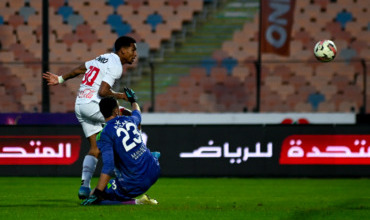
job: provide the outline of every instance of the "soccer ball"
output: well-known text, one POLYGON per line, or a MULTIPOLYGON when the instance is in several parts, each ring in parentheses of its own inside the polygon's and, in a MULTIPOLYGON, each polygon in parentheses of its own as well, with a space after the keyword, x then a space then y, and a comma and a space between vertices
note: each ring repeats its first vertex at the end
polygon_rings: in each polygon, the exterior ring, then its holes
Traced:
POLYGON ((333 41, 329 40, 322 40, 318 42, 317 42, 314 48, 314 54, 317 59, 322 62, 328 62, 332 61, 335 57, 337 52, 337 49, 333 41))

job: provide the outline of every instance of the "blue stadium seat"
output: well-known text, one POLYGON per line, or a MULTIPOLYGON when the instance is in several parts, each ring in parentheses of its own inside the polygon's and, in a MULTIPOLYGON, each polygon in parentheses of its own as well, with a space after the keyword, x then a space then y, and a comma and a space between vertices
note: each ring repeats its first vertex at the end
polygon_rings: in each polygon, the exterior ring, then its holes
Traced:
POLYGON ((209 76, 211 72, 211 69, 217 65, 217 61, 215 59, 211 58, 205 58, 207 59, 203 59, 201 62, 201 66, 205 68, 206 70, 206 74, 209 76))
POLYGON ((347 22, 352 21, 353 18, 352 13, 345 11, 341 11, 343 12, 338 13, 336 19, 336 21, 340 23, 342 28, 344 29, 346 25, 347 22))
POLYGON ((0 24, 1 26, 4 22, 4 20, 2 16, 0 16, 0 24))
POLYGON ((107 22, 112 28, 112 29, 116 30, 116 28, 122 25, 122 16, 117 14, 112 14, 107 17, 107 22))
POLYGON ((232 71, 233 71, 234 67, 238 65, 238 61, 235 59, 231 57, 229 57, 222 60, 222 66, 227 69, 227 74, 230 75, 231 75, 232 71))
POLYGON ((23 16, 24 17, 24 21, 28 22, 28 20, 29 16, 35 14, 36 10, 32 7, 23 7, 19 9, 19 14, 23 16))
POLYGON ((74 11, 72 7, 68 6, 63 6, 58 9, 58 14, 60 14, 63 18, 63 22, 67 22, 69 16, 73 14, 74 11))
POLYGON ((161 23, 163 22, 163 17, 160 15, 156 13, 148 15, 147 20, 146 18, 146 22, 150 25, 151 25, 152 29, 152 31, 155 31, 156 30, 156 26, 161 23))
POLYGON ((108 3, 110 5, 113 7, 115 11, 117 11, 115 10, 119 7, 117 6, 124 5, 124 0, 109 0, 108 3))
POLYGON ((132 28, 130 24, 124 23, 122 23, 122 24, 115 27, 114 29, 118 35, 119 36, 127 35, 127 34, 132 32, 132 28))
POLYGON ((352 58, 357 56, 357 54, 356 50, 349 48, 344 48, 346 49, 341 49, 340 52, 340 57, 347 61, 348 62, 350 62, 352 58))
POLYGON ((69 16, 67 20, 68 24, 71 25, 73 30, 75 30, 77 26, 84 23, 84 20, 82 16, 81 15, 73 14, 69 16))
POLYGON ((141 59, 148 59, 149 57, 150 48, 148 44, 144 42, 138 42, 137 45, 137 52, 140 60, 141 59))
POLYGON ((318 107, 321 102, 325 101, 325 96, 322 94, 317 92, 315 93, 310 94, 308 98, 308 102, 311 104, 314 111, 317 111, 318 107))

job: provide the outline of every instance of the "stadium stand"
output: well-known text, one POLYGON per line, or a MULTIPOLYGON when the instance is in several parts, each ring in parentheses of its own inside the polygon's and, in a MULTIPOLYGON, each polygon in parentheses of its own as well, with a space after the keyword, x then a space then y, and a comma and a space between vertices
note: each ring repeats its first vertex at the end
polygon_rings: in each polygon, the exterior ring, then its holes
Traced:
MULTIPOLYGON (((199 16, 210 12, 214 4, 207 1, 189 0, 111 0, 104 1, 66 0, 49 0, 50 30, 50 62, 67 62, 69 68, 100 53, 110 51, 117 36, 124 35, 134 36, 137 40, 140 61, 129 68, 128 78, 139 80, 135 85, 147 92, 149 87, 141 87, 140 81, 145 74, 140 71, 147 71, 148 62, 163 61, 157 69, 159 93, 157 97, 156 111, 202 111, 211 112, 234 111, 253 111, 256 103, 256 73, 254 61, 257 57, 258 41, 258 19, 257 10, 252 11, 240 26, 231 27, 236 18, 226 18, 225 15, 239 9, 231 9, 228 1, 218 9, 214 16, 199 16), (178 64, 181 74, 175 69, 161 67, 168 61, 178 64), (190 52, 186 52, 186 43, 193 46, 190 52), (179 42, 185 45, 179 49, 173 49, 179 42), (189 56, 195 64, 186 65, 189 56), (207 36, 205 41, 199 41, 201 35, 207 36), (202 18, 207 20, 207 24, 196 20, 202 18), (233 21, 228 25, 221 25, 228 20, 233 21), (166 51, 176 51, 166 57, 166 51), (165 95, 170 95, 171 99, 166 102, 165 95), (215 26, 211 26, 216 20, 221 22, 215 26), (216 37, 221 38, 221 43, 216 42, 216 37), (194 30, 197 21, 200 25, 194 30), (207 35, 202 30, 212 33, 207 35), (222 95, 221 90, 229 96, 222 95), (160 77, 162 70, 164 79, 160 77), (189 90, 190 85, 195 91, 189 90), (208 51, 208 45, 213 47, 208 51)), ((292 33, 290 56, 286 58, 268 54, 262 56, 264 61, 262 75, 261 111, 321 111, 325 112, 360 111, 362 104, 363 78, 362 67, 359 59, 370 59, 368 5, 365 1, 339 0, 313 0, 311 1, 296 1, 295 20, 292 33), (311 48, 318 39, 333 39, 339 49, 336 60, 325 65, 315 62, 311 48)), ((0 93, 11 94, 10 85, 19 87, 11 97, 19 98, 17 104, 10 104, 0 111, 25 112, 41 111, 41 97, 40 90, 41 82, 35 83, 39 78, 41 70, 41 46, 42 40, 41 1, 19 1, 1 0, 0 5, 0 61, 5 63, 18 62, 21 67, 16 68, 9 64, 0 68, 11 80, 9 85, 0 81, 0 93), (25 67, 32 71, 31 78, 25 77, 25 67), (28 86, 22 78, 29 80, 28 86)), ((58 91, 74 96, 79 83, 76 81, 58 89, 52 88, 52 112, 73 112, 74 99, 57 97, 58 91)), ((51 71, 63 71, 60 65, 51 67, 51 71)), ((144 103, 144 110, 148 109, 149 103, 144 103)), ((3 98, 5 103, 10 101, 3 98)))

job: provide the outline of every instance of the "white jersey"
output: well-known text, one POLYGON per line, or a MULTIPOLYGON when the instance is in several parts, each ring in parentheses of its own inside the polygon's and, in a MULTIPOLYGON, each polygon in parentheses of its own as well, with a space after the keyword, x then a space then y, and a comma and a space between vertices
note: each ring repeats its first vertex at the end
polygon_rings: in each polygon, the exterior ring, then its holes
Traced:
POLYGON ((119 79, 122 75, 123 68, 120 60, 119 56, 114 53, 107 53, 100 56, 92 60, 86 62, 85 65, 87 70, 82 80, 78 93, 76 100, 76 105, 89 103, 93 101, 100 102, 101 97, 98 94, 99 89, 102 82, 103 81, 107 83, 112 87, 117 79, 119 79))

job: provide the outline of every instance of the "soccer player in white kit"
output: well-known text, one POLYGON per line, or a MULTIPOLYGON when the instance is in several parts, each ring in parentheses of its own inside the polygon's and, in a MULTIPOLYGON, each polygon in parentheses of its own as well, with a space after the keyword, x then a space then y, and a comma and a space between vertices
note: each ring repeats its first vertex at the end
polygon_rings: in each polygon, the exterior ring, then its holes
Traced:
POLYGON ((96 143, 96 136, 102 129, 102 125, 105 120, 99 109, 99 102, 102 97, 113 96, 117 99, 121 99, 128 100, 125 93, 117 92, 111 90, 115 81, 121 78, 124 64, 132 64, 137 56, 136 46, 136 42, 133 38, 126 36, 120 36, 115 42, 114 46, 115 52, 103 54, 92 60, 86 62, 80 66, 74 69, 70 72, 59 76, 50 72, 44 73, 43 78, 47 80, 49 85, 58 85, 69 79, 73 78, 81 74, 84 74, 78 93, 75 104, 75 113, 77 118, 81 124, 85 135, 90 143, 90 149, 83 162, 82 177, 81 186, 78 193, 79 199, 84 199, 88 197, 91 191, 90 186, 91 179, 95 171, 98 158, 100 152, 96 143))

